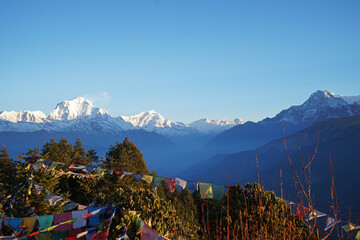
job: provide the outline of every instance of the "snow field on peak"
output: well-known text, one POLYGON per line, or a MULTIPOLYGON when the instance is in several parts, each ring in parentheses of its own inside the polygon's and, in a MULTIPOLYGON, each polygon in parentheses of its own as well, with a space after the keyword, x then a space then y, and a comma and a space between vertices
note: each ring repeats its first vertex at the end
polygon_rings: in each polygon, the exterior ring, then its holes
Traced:
POLYGON ((11 111, 10 112, 6 111, 2 111, 1 113, 0 111, 0 120, 7 121, 15 123, 22 122, 42 123, 48 122, 46 115, 43 112, 39 111, 23 111, 19 112, 11 111))
POLYGON ((56 106, 55 110, 50 113, 49 118, 55 120, 73 120, 80 117, 100 114, 100 115, 104 114, 108 114, 106 111, 100 108, 96 107, 93 106, 91 102, 86 99, 82 97, 78 97, 71 100, 65 100, 60 103, 56 106))

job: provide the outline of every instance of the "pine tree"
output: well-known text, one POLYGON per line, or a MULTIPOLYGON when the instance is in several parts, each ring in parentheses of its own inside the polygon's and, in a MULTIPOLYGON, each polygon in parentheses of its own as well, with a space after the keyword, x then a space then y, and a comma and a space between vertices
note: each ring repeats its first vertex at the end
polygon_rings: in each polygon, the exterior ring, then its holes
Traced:
POLYGON ((99 160, 99 156, 97 156, 97 152, 93 149, 89 149, 86 154, 87 158, 87 165, 91 166, 95 166, 97 165, 99 160))
POLYGON ((106 160, 104 166, 105 168, 113 170, 118 170, 136 173, 144 174, 148 174, 150 173, 144 160, 143 155, 134 143, 133 143, 126 137, 122 143, 116 142, 116 145, 111 145, 109 150, 106 155, 106 160))
POLYGON ((73 153, 71 159, 72 157, 72 163, 75 164, 86 165, 87 163, 87 155, 82 143, 79 137, 78 136, 73 147, 73 153))
POLYGON ((10 192, 11 190, 11 186, 13 186, 14 182, 13 180, 15 168, 14 170, 14 163, 10 157, 10 156, 5 146, 2 146, 0 150, 0 191, 2 192, 7 191, 5 192, 10 192))

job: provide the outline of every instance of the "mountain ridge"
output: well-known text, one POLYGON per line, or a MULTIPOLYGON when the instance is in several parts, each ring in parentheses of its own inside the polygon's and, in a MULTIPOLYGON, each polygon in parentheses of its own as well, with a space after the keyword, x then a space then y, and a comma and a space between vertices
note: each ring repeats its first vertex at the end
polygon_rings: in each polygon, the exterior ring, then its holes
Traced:
POLYGON ((251 122, 249 121, 241 125, 238 125, 224 131, 217 135, 206 144, 203 147, 202 151, 208 151, 210 156, 212 153, 221 154, 226 154, 259 147, 276 138, 282 137, 283 132, 283 128, 287 129, 286 134, 290 135, 307 127, 316 122, 332 118, 337 118, 357 115, 360 114, 360 105, 355 102, 351 104, 345 101, 342 97, 338 97, 332 93, 326 90, 324 91, 318 90, 310 95, 308 99, 300 105, 295 105, 283 110, 271 118, 266 118, 258 122, 251 122))
POLYGON ((153 132, 167 136, 202 134, 213 134, 238 124, 241 124, 245 121, 236 119, 233 121, 225 119, 219 120, 213 120, 206 122, 201 126, 193 127, 187 124, 166 119, 159 113, 153 110, 142 112, 138 114, 130 116, 124 116, 112 117, 106 110, 94 106, 90 101, 83 97, 77 97, 71 100, 65 100, 57 104, 54 110, 47 116, 42 111, 27 111, 17 112, 13 111, 9 112, 5 111, 0 112, 0 131, 16 131, 20 132, 46 130, 47 131, 83 131, 89 133, 93 127, 96 132, 103 130, 105 132, 113 131, 120 132, 135 129, 142 129, 146 131, 153 132), (199 130, 199 128, 208 130, 199 130))

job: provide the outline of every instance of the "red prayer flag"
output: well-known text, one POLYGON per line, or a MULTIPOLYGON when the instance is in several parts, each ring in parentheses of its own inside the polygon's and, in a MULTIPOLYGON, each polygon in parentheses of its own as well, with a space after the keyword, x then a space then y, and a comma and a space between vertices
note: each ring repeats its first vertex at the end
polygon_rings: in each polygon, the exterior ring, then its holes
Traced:
POLYGON ((94 235, 91 239, 92 240, 105 240, 107 239, 109 234, 109 230, 105 231, 102 231, 94 235))
POLYGON ((69 236, 71 240, 73 239, 86 240, 86 234, 83 236, 78 238, 77 236, 79 236, 77 235, 86 231, 81 229, 77 229, 75 230, 69 231, 69 236))
POLYGON ((168 186, 171 192, 174 192, 175 190, 175 179, 173 178, 164 178, 164 179, 168 186))
POLYGON ((306 216, 310 211, 310 209, 303 206, 299 204, 298 205, 296 211, 295 217, 298 218, 302 218, 306 216))

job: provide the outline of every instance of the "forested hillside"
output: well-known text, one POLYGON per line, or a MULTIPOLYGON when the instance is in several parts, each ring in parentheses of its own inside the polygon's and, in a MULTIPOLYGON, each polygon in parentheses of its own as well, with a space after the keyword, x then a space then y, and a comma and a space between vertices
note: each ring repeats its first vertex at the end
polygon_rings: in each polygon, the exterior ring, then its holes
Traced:
POLYGON ((20 239, 66 239, 217 239, 319 239, 325 236, 334 229, 335 223, 325 223, 329 231, 324 231, 322 226, 314 221, 305 221, 304 217, 315 211, 309 206, 299 204, 291 210, 292 205, 278 197, 273 192, 265 191, 258 183, 233 186, 225 186, 228 191, 224 192, 224 187, 208 183, 196 182, 188 182, 182 179, 157 176, 156 172, 149 170, 139 149, 127 138, 110 146, 105 157, 99 157, 93 149, 85 150, 79 137, 73 146, 64 138, 57 142, 53 138, 40 147, 32 149, 11 160, 5 146, 0 149, 0 184, 1 197, 0 210, 3 219, 1 232, 2 236, 16 236, 20 239))

